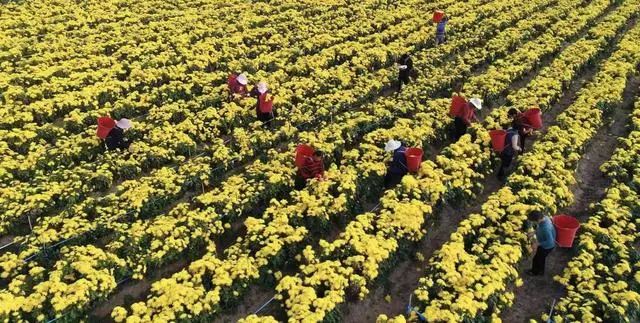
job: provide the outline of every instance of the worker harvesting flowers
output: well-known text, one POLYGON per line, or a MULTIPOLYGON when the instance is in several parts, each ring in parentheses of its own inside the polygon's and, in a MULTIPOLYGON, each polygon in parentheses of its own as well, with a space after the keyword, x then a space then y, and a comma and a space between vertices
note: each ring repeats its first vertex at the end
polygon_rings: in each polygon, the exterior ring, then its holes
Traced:
POLYGON ((393 152, 393 156, 392 160, 389 165, 387 172, 384 178, 384 184, 386 189, 392 188, 401 182, 402 178, 408 173, 407 161, 405 153, 407 148, 403 146, 401 142, 393 139, 390 139, 386 144, 384 150, 387 152, 393 152))
POLYGON ((478 119, 475 114, 475 110, 482 110, 482 103, 481 99, 477 98, 472 98, 462 107, 458 115, 454 116, 454 129, 453 140, 456 141, 460 139, 467 132, 467 128, 471 126, 471 122, 478 121, 478 119))

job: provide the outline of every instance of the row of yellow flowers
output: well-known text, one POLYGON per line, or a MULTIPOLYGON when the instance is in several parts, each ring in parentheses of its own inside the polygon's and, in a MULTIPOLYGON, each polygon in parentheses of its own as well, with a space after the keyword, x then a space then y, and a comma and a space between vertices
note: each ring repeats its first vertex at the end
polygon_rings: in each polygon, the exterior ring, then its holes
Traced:
MULTIPOLYGON (((256 123, 248 129, 236 128, 232 136, 238 143, 232 143, 230 148, 220 137, 220 130, 210 128, 210 123, 220 119, 229 106, 239 113, 252 114, 251 103, 245 101, 242 106, 232 103, 223 105, 222 112, 212 106, 208 101, 214 101, 209 94, 203 102, 197 100, 191 103, 169 104, 153 109, 154 113, 146 118, 154 122, 138 125, 136 131, 138 138, 144 134, 144 140, 134 143, 134 151, 138 152, 129 158, 100 156, 95 162, 83 163, 80 168, 63 169, 50 174, 49 171, 59 166, 56 162, 84 160, 83 156, 93 156, 97 153, 99 142, 88 130, 83 136, 92 135, 91 139, 80 138, 85 144, 70 150, 62 148, 64 152, 81 154, 81 156, 61 156, 48 152, 44 156, 29 158, 30 164, 21 159, 7 158, 6 162, 26 179, 34 173, 38 174, 36 180, 19 183, 13 182, 11 186, 2 190, 6 216, 18 218, 30 212, 38 213, 65 205, 70 200, 78 201, 93 191, 106 188, 117 178, 131 178, 152 167, 178 161, 180 156, 185 156, 195 149, 198 141, 211 141, 211 151, 213 162, 225 169, 235 161, 247 158, 283 139, 291 139, 296 132, 290 123, 286 124, 277 131, 260 130, 256 123), (90 176, 90 180, 82 183, 75 179, 77 173, 90 176), (175 116, 187 119, 174 126, 170 124, 175 116), (244 140, 248 134, 252 135, 255 144, 250 146, 244 140), (63 187, 81 187, 70 194, 63 187), (202 111, 202 106, 209 107, 202 111), (153 127, 162 124, 161 128, 153 127), (52 199, 58 203, 52 204, 52 199)), ((388 47, 387 54, 392 55, 394 47, 399 45, 400 39, 406 36, 409 28, 393 28, 386 32, 397 32, 401 38, 385 46, 378 46, 380 50, 388 47)), ((353 93, 370 93, 372 89, 356 88, 337 92, 344 94, 347 90, 350 95, 340 97, 351 102, 353 93)), ((304 115, 320 116, 324 110, 312 110, 304 115)), ((64 147, 74 147, 74 140, 62 141, 64 147)), ((420 47, 424 39, 415 39, 420 47)), ((387 70, 383 70, 387 78, 392 74, 387 70)), ((43 153, 46 149, 35 149, 38 154, 43 153)), ((288 82, 287 86, 296 86, 296 82, 288 82)), ((343 104, 335 101, 324 104, 343 104)), ((349 69, 348 64, 339 68, 349 69)), ((425 33, 412 31, 414 35, 425 33)), ((217 98, 224 95, 216 93, 217 98)), ((224 92, 220 87, 218 92, 224 92)), ((12 172, 4 171, 6 175, 12 172)), ((313 101, 309 97, 307 102, 313 101)))
MULTIPOLYGON (((621 139, 621 147, 617 149, 611 159, 601 166, 601 171, 614 181, 607 190, 605 198, 594 207, 589 221, 581 227, 578 244, 579 252, 569 263, 564 272, 554 278, 564 286, 567 294, 557 302, 552 319, 558 323, 567 321, 596 322, 614 321, 619 322, 631 322, 640 319, 640 256, 636 247, 640 239, 640 234, 637 229, 640 222, 638 215, 640 203, 640 187, 638 181, 640 154, 640 100, 637 100, 631 117, 633 130, 627 137, 621 139)), ((546 321, 550 318, 545 314, 542 318, 546 321)))
MULTIPOLYGON (((112 20, 98 22, 100 28, 89 28, 96 22, 91 19, 83 20, 60 19, 53 24, 41 21, 46 7, 16 6, 12 19, 3 20, 4 25, 16 24, 15 20, 27 20, 39 22, 30 29, 23 26, 16 29, 28 35, 3 38, 2 46, 9 52, 24 46, 33 46, 28 56, 18 55, 6 58, 17 66, 6 75, 6 100, 16 112, 23 112, 2 121, 3 127, 21 122, 39 122, 62 116, 56 110, 68 111, 74 107, 64 101, 65 96, 52 100, 55 94, 78 91, 77 98, 90 104, 100 100, 100 92, 94 93, 99 83, 105 88, 122 90, 126 93, 145 86, 158 86, 157 82, 184 79, 178 76, 167 79, 167 66, 175 67, 184 72, 207 70, 224 66, 241 69, 248 64, 255 64, 256 69, 269 69, 274 64, 281 68, 282 62, 288 62, 297 56, 315 54, 328 47, 377 32, 407 17, 407 8, 391 11, 385 8, 373 6, 371 1, 350 6, 332 1, 307 7, 288 3, 267 4, 261 7, 235 1, 223 6, 213 3, 197 3, 185 1, 165 9, 158 1, 147 1, 119 9, 116 2, 91 3, 89 9, 94 16, 111 16, 112 20), (58 37, 48 48, 33 36, 41 25, 53 29, 66 27, 75 23, 86 24, 81 28, 62 33, 50 32, 58 37), (145 24, 135 23, 121 16, 144 17, 145 24), (157 6, 154 17, 149 16, 144 7, 157 6), (55 54, 44 57, 36 55, 53 48, 55 54), (354 28, 348 25, 354 20, 363 22, 354 28), (132 77, 125 80, 113 78, 122 74, 132 77), (88 75, 87 70, 94 70, 95 75, 88 75), (52 65, 59 62, 75 64, 52 65), (175 47, 169 47, 166 40, 175 47), (98 82, 107 78, 113 80, 98 82)), ((77 11, 76 4, 62 10, 77 11)), ((185 75, 189 73, 177 73, 171 76, 185 75)), ((340 52, 339 46, 332 51, 340 52)))
MULTIPOLYGON (((392 267, 393 257, 389 256, 399 247, 394 239, 401 237, 411 240, 420 238, 423 233, 420 229, 421 221, 415 221, 413 228, 399 217, 378 226, 372 224, 376 215, 361 216, 366 222, 350 225, 347 229, 343 240, 338 239, 332 243, 321 242, 322 254, 319 259, 326 259, 319 262, 310 251, 306 253, 308 265, 301 266, 302 276, 287 276, 281 280, 278 289, 280 299, 285 299, 284 303, 289 315, 289 319, 294 321, 306 319, 313 321, 322 319, 347 298, 349 291, 354 296, 364 297, 368 292, 366 285, 379 276, 378 269, 392 267), (348 229, 370 231, 368 239, 348 230, 348 229), (393 230, 398 227, 403 228, 398 232, 393 230), (324 292, 315 296, 320 289, 324 292), (367 246, 376 246, 380 248, 372 247, 368 250, 367 246)), ((432 212, 430 208, 420 206, 422 202, 411 200, 415 212, 409 212, 405 209, 400 210, 403 215, 414 215, 414 220, 432 212)), ((574 13, 578 15, 591 16, 599 14, 595 7, 604 10, 606 6, 598 7, 599 3, 594 3, 594 7, 586 7, 585 11, 574 13)), ((459 182, 467 185, 467 189, 450 195, 459 197, 472 195, 471 188, 474 180, 464 181, 459 182)), ((442 192, 434 189, 436 193, 415 196, 437 205, 438 197, 442 192)), ((421 192, 432 192, 433 187, 427 187, 428 189, 421 192)), ((507 88, 509 84, 504 84, 499 93, 507 88)), ((576 24, 573 28, 580 29, 582 25, 576 24)), ((424 183, 440 182, 433 179, 424 183)), ((535 56, 531 56, 530 60, 535 60, 535 56)), ((521 64, 530 64, 527 60, 521 64)), ((390 129, 395 133, 399 132, 395 129, 390 129)))
MULTIPOLYGON (((165 217, 162 219, 166 220, 170 217, 173 216, 179 220, 181 215, 185 215, 189 220, 189 222, 184 224, 190 225, 194 224, 190 223, 198 219, 191 214, 199 214, 197 213, 183 212, 188 209, 183 207, 179 207, 174 210, 176 214, 169 214, 169 217, 165 217)), ((370 124, 374 124, 376 120, 375 116, 368 115, 364 113, 358 113, 357 115, 361 118, 368 121, 370 124)), ((76 228, 83 224, 76 221, 68 221, 66 222, 58 221, 57 220, 58 224, 63 223, 68 224, 68 228, 76 228)), ((388 116, 389 112, 393 109, 393 104, 387 104, 383 106, 387 111, 386 113, 382 113, 379 117, 388 116)), ((325 131, 326 135, 324 137, 328 138, 335 134, 336 127, 328 129, 326 129, 330 131, 325 131)), ((128 231, 128 236, 135 240, 135 232, 138 232, 137 228, 139 227, 135 226, 130 229, 136 229, 133 231, 128 231)), ((170 248, 174 246, 170 244, 171 239, 168 240, 164 239, 160 239, 160 241, 170 243, 162 247, 163 251, 167 246, 170 248)), ((162 229, 161 225, 166 225, 166 221, 164 224, 161 220, 154 223, 158 229, 162 229)), ((176 177, 174 176, 168 176, 171 175, 166 173, 159 176, 167 179, 171 179, 176 177)), ((172 233, 188 233, 191 231, 179 230, 175 231, 173 230, 168 230, 172 233)), ((124 244, 115 241, 111 247, 118 248, 124 244)), ((111 214, 111 217, 105 217, 103 220, 113 219, 120 214, 111 214)), ((148 253, 151 252, 153 253, 158 252, 155 246, 150 250, 144 250, 148 253)), ((212 217, 216 214, 207 214, 204 212, 200 212, 204 217, 205 219, 208 216, 212 217)), ((45 232, 42 233, 54 233, 58 231, 51 228, 45 232)), ((90 225, 95 222, 91 222, 89 217, 86 221, 83 221, 86 225, 90 225)), ((133 269, 140 272, 144 272, 144 268, 137 268, 133 269)), ((139 195, 136 193, 126 195, 130 197, 135 197, 139 195)), ((137 183, 136 181, 126 182, 131 185, 136 185, 137 183)), ((289 159, 291 159, 290 153, 286 154, 282 154, 289 159)), ((344 123, 344 125, 353 127, 353 123, 344 123)), ((291 165, 287 165, 286 169, 288 170, 292 169, 291 165)), ((344 128, 342 122, 335 125, 340 126, 344 128)), ((76 212, 82 210, 83 208, 74 209, 76 212)), ((155 189, 151 192, 163 192, 155 189)), ((149 230, 151 234, 155 234, 154 230, 149 230)), ((106 221, 104 222, 110 223, 110 221, 106 221)), ((184 248, 184 244, 180 247, 184 248)), ((311 138, 311 135, 307 136, 311 138)), ((129 201, 130 204, 133 201, 129 201)), ((138 202, 137 205, 141 205, 138 202)), ((158 257, 162 257, 160 254, 158 257)), ((359 123, 354 123, 357 125, 359 123)), ((137 264, 139 263, 131 262, 137 264)), ((144 182, 139 183, 143 184, 144 182)), ((144 267, 144 264, 141 266, 144 267)))
MULTIPOLYGON (((113 156, 101 156, 94 162, 83 164, 79 168, 63 169, 50 174, 49 171, 58 167, 57 161, 72 161, 83 160, 82 156, 94 156, 100 144, 90 130, 82 135, 90 135, 91 139, 82 141, 87 145, 63 151, 83 154, 79 156, 60 156, 51 152, 37 158, 27 158, 33 163, 27 163, 23 160, 8 157, 5 161, 21 173, 26 172, 25 179, 29 178, 29 182, 15 183, 1 190, 5 216, 19 218, 31 212, 39 213, 57 207, 63 206, 69 201, 79 201, 91 192, 109 187, 113 180, 119 178, 131 178, 152 167, 179 161, 180 156, 185 156, 195 149, 197 142, 206 141, 211 142, 211 151, 213 162, 226 169, 232 162, 250 157, 257 151, 272 146, 282 139, 291 139, 297 130, 288 123, 277 131, 262 131, 256 123, 249 128, 237 128, 232 138, 245 138, 249 132, 261 139, 260 144, 249 148, 244 142, 228 146, 220 137, 220 130, 211 127, 211 123, 219 119, 229 107, 246 115, 253 114, 252 102, 245 101, 241 106, 234 103, 224 104, 222 108, 214 108, 207 101, 219 102, 224 88, 219 86, 216 101, 208 95, 205 100, 179 104, 169 104, 153 109, 154 113, 148 116, 150 123, 141 123, 137 128, 138 137, 144 135, 144 139, 133 144, 134 153, 127 158, 116 154, 108 154, 113 156), (90 180, 79 182, 75 174, 89 175, 90 180), (172 119, 176 115, 186 119, 175 125, 171 125, 172 119), (63 187, 80 187, 71 194, 63 187), (38 174, 36 180, 30 179, 33 172, 38 174), (203 112, 201 107, 208 107, 203 112), (38 172, 41 168, 47 171, 38 172), (159 124, 163 126, 153 128, 159 124), (51 201, 58 201, 54 205, 51 201)), ((408 27, 408 22, 384 32, 394 37, 398 36, 405 37, 409 31, 413 35, 420 34, 408 27)), ((384 46, 378 43, 380 50, 390 48, 386 52, 392 56, 394 46, 398 46, 400 39, 384 46)), ((74 147, 74 140, 62 141, 63 147, 74 147)), ((322 115, 318 111, 309 109, 308 115, 322 115)), ((352 92, 369 93, 371 89, 361 89, 352 92)), ((44 152, 43 148, 35 150, 38 154, 44 152)), ((286 85, 296 87, 295 82, 290 82, 286 85)), ((347 64, 339 68, 350 69, 347 64)), ((350 95, 342 99, 350 100, 350 95)), ((414 41, 424 42, 423 38, 414 41)), ((385 75, 393 74, 386 70, 385 75)), ((0 172, 8 175, 10 171, 0 172)), ((414 20, 409 21, 416 25, 414 20)))
MULTIPOLYGON (((266 164, 258 162, 248 168, 244 175, 232 176, 222 187, 200 197, 199 202, 204 206, 215 206, 218 213, 230 216, 241 213, 245 207, 251 208, 255 207, 256 202, 272 196, 268 191, 277 185, 283 186, 279 179, 283 176, 290 176, 290 163, 284 162, 291 158, 288 152, 268 156, 272 160, 266 164), (229 194, 233 194, 238 199, 229 199, 229 194), (268 194, 264 195, 265 190, 268 194)), ((71 222, 65 220, 74 212, 77 219, 79 210, 95 208, 96 202, 92 200, 73 208, 73 212, 56 219, 47 220, 45 224, 52 223, 56 226, 49 226, 45 225, 41 228, 36 227, 36 234, 28 239, 32 245, 42 245, 51 244, 66 238, 74 234, 84 232, 82 224, 76 221, 71 222)), ((329 129, 322 130, 328 134, 343 133, 345 137, 352 136, 352 132, 362 131, 362 127, 368 127, 361 123, 365 121, 371 124, 375 119, 362 117, 366 114, 352 114, 352 117, 357 117, 355 122, 349 121, 349 116, 342 119, 336 120, 338 124, 331 125, 329 129), (361 121, 357 121, 359 117, 361 121)), ((141 194, 134 189, 137 182, 128 182, 127 186, 130 191, 126 196, 141 197, 133 204, 144 205, 143 201, 152 201, 152 198, 145 198, 149 194, 141 194)), ((99 221, 86 221, 86 228, 92 230, 100 226, 100 223, 111 223, 114 217, 107 212, 104 217, 98 217, 99 221)), ((126 199, 119 203, 115 196, 108 199, 110 204, 117 202, 117 205, 126 205, 133 202, 126 199)), ((300 137, 314 143, 314 133, 303 134, 300 137)), ((190 172, 188 178, 206 176, 206 170, 198 173, 190 172)), ((165 172, 157 174, 170 178, 176 178, 176 175, 166 176, 168 171, 170 175, 172 170, 165 170, 165 172)), ((437 82, 430 80, 428 88, 437 88, 437 82)), ((387 112, 378 113, 374 111, 374 116, 381 117, 387 116, 387 112)), ((193 167, 185 167, 187 170, 197 168, 195 162, 193 167)), ((140 185, 141 189, 145 190, 144 180, 140 185)), ((98 204, 103 210, 108 204, 98 204)), ((129 191, 123 188, 122 192, 129 191)), ((151 183, 153 178, 148 178, 151 183)), ((174 182, 180 183, 180 179, 174 182)))
MULTIPOLYGON (((136 270, 143 270, 145 269, 140 269, 136 268, 136 270)), ((161 222, 157 222, 160 224, 161 224, 161 222)))
MULTIPOLYGON (((458 229, 431 260, 426 277, 422 278, 415 294, 421 303, 420 309, 429 320, 438 321, 482 320, 488 318, 497 319, 501 309, 512 304, 513 293, 509 291, 509 283, 519 283, 517 266, 530 244, 523 230, 527 213, 533 210, 546 210, 552 213, 572 203, 573 196, 569 186, 575 183, 574 172, 584 147, 602 125, 604 110, 614 108, 620 104, 628 75, 634 72, 640 61, 639 43, 640 37, 640 27, 634 27, 624 36, 613 55, 602 64, 594 80, 581 90, 575 102, 557 118, 558 125, 551 127, 541 142, 535 144, 533 151, 524 155, 516 172, 509 179, 507 186, 491 196, 483 208, 482 214, 474 214, 460 224, 458 229)), ((387 317, 381 316, 383 322, 387 317)))
MULTIPOLYGON (((240 289, 246 288, 245 284, 249 284, 262 275, 258 274, 266 264, 280 261, 278 255, 283 249, 282 243, 287 244, 301 241, 308 230, 314 230, 314 220, 327 221, 338 212, 344 212, 348 207, 348 199, 341 197, 347 188, 351 187, 353 180, 349 180, 349 174, 358 173, 351 167, 342 166, 339 172, 345 176, 341 181, 343 189, 337 189, 341 196, 332 196, 326 193, 332 190, 321 190, 310 196, 303 193, 302 203, 297 201, 290 205, 279 201, 274 201, 274 207, 267 210, 265 214, 265 219, 251 219, 247 221, 248 237, 239 242, 237 247, 230 247, 227 252, 227 259, 234 261, 245 259, 241 262, 257 264, 249 281, 242 277, 247 277, 247 271, 241 271, 234 275, 234 282, 240 281, 244 284, 234 284, 234 294, 241 294, 240 289), (252 251, 252 244, 263 241, 280 242, 274 245, 266 244, 262 249, 252 251), (304 215, 306 228, 294 229, 298 217, 304 215), (282 238, 283 227, 293 235, 282 238), (292 219, 294 227, 284 222, 288 217, 292 219), (246 262, 246 259, 252 257, 252 252, 259 257, 246 262), (330 202, 337 202, 333 207, 329 208, 330 202)), ((128 319, 134 321, 138 319, 169 319, 182 316, 186 317, 206 315, 212 315, 211 310, 196 314, 192 310, 192 303, 188 302, 187 308, 180 306, 181 311, 164 306, 169 299, 178 301, 177 295, 172 292, 175 288, 173 279, 171 283, 161 290, 144 305, 140 303, 132 307, 133 315, 128 319)), ((391 133, 410 133, 417 137, 434 135, 434 130, 430 127, 425 128, 426 132, 411 132, 405 122, 382 135, 377 131, 366 137, 375 138, 380 141, 391 133)), ((359 162, 358 165, 364 165, 360 172, 362 178, 364 174, 371 176, 372 169, 378 174, 384 171, 384 164, 380 162, 375 163, 371 162, 359 162), (371 169, 370 165, 376 165, 371 169)), ((424 122, 428 120, 443 120, 442 116, 420 115, 416 122, 424 122)), ((215 293, 225 295, 224 287, 229 283, 219 284, 227 280, 212 279, 214 285, 222 288, 215 293)), ((113 314, 114 318, 121 320, 127 314, 126 310, 118 308, 113 314)), ((188 280, 192 283, 207 284, 200 281, 202 275, 195 275, 193 279, 188 280)), ((377 147, 378 152, 374 154, 368 153, 362 156, 382 156, 381 148, 377 147)), ((440 109, 442 115, 446 114, 446 109, 440 109)), ((377 146, 364 144, 363 147, 375 147, 377 146)), ((228 303, 223 296, 222 304, 228 303)), ((202 308, 204 304, 200 304, 197 308, 202 308)), ((301 199, 297 195, 294 200, 301 199)), ((208 304, 213 309, 214 304, 208 304)), ((344 155, 351 156, 351 152, 344 155)), ((413 140, 421 140, 414 137, 413 140)))
MULTIPOLYGON (((345 62, 358 61, 365 71, 379 66, 370 59, 386 52, 386 45, 399 38, 408 38, 408 46, 422 40, 416 37, 418 29, 422 31, 423 22, 429 10, 438 5, 446 5, 451 2, 444 2, 415 7, 421 2, 410 2, 398 10, 374 10, 374 20, 367 15, 360 14, 353 18, 364 20, 336 34, 335 28, 346 27, 350 22, 337 19, 340 13, 321 5, 316 9, 326 14, 317 19, 310 19, 300 26, 288 26, 294 19, 288 19, 286 24, 275 25, 283 28, 282 35, 271 37, 276 31, 269 25, 243 32, 238 32, 232 37, 207 38, 203 41, 208 48, 226 47, 217 42, 239 44, 254 42, 255 38, 265 37, 268 41, 247 47, 243 46, 227 50, 222 54, 196 56, 200 60, 208 60, 208 65, 217 65, 218 72, 213 74, 200 70, 192 71, 184 64, 179 64, 179 70, 172 74, 175 78, 161 77, 162 82, 133 83, 132 89, 144 88, 144 90, 121 93, 116 95, 127 103, 107 102, 104 109, 91 109, 85 117, 77 114, 66 118, 94 123, 94 117, 112 111, 125 115, 123 106, 135 107, 133 112, 141 113, 150 109, 154 104, 171 103, 175 92, 190 99, 200 93, 215 91, 215 95, 207 97, 203 103, 221 101, 222 86, 209 87, 209 84, 224 84, 224 65, 233 70, 249 70, 256 79, 264 78, 274 87, 278 89, 279 103, 288 110, 292 105, 308 101, 316 94, 326 94, 332 87, 320 86, 326 82, 318 74, 327 70, 341 74, 348 69, 355 69, 345 62), (313 39, 328 46, 320 51, 313 45, 314 50, 306 50, 313 39), (333 36, 329 43, 316 30, 324 30, 333 36), (304 92, 304 96, 292 97, 287 93, 295 90, 304 92), (278 69, 268 68, 273 62, 277 62, 278 69), (339 20, 344 25, 327 22, 339 20), (306 31, 302 35, 296 31, 302 28, 306 31), (266 50, 270 46, 275 46, 277 50, 266 50), (376 48, 378 53, 371 53, 372 48, 376 48), (413 9, 422 14, 416 16, 413 9), (300 74, 300 68, 308 72, 300 74), (264 60, 272 62, 265 65, 264 60), (289 46, 292 42, 298 46, 289 46), (301 51, 306 54, 300 57, 301 51)), ((248 125, 247 110, 235 104, 228 104, 213 111, 218 117, 213 119, 210 126, 226 128, 229 123, 248 125)), ((126 66, 127 74, 135 80, 153 75, 153 71, 142 71, 135 61, 132 67, 126 66)), ((145 42, 144 47, 154 43, 160 50, 167 46, 161 43, 145 42)), ((215 27, 220 28, 230 23, 223 20, 217 22, 215 27)), ((157 68, 161 72, 174 67, 163 64, 157 68)), ((177 52, 190 62, 197 61, 189 55, 177 52)), ((387 66, 391 57, 385 53, 383 66, 387 66)), ((199 52, 205 48, 198 42, 194 49, 199 52)), ((157 38, 156 34, 144 33, 146 37, 157 38)), ((276 13, 273 21, 283 21, 276 13)), ((305 18, 302 10, 296 20, 305 18)), ((361 9, 365 10, 370 3, 363 3, 361 9)), ((189 51, 191 44, 183 44, 188 48, 184 51, 189 51)))

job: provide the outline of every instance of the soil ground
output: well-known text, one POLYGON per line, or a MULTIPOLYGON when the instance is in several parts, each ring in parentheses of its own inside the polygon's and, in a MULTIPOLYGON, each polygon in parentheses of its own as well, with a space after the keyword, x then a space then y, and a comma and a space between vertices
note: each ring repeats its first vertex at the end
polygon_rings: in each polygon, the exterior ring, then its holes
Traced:
MULTIPOLYGON (((599 202, 605 195, 605 190, 611 182, 600 172, 600 165, 611 157, 617 145, 618 137, 624 136, 628 133, 627 126, 635 95, 640 83, 640 78, 634 77, 628 84, 625 96, 625 101, 622 108, 615 109, 610 117, 611 123, 606 127, 600 130, 590 143, 584 158, 579 163, 576 177, 578 184, 572 189, 575 199, 573 204, 559 212, 577 217, 581 223, 587 222, 589 215, 589 204, 599 202)), ((555 275, 560 275, 571 259, 576 253, 575 248, 557 248, 548 256, 545 275, 532 277, 525 274, 520 276, 525 284, 515 290, 515 300, 513 305, 503 313, 502 318, 504 322, 529 322, 529 319, 539 319, 542 313, 549 312, 554 299, 558 299, 564 295, 563 287, 552 279, 555 275)), ((520 263, 519 273, 523 273, 530 267, 532 255, 520 263)))

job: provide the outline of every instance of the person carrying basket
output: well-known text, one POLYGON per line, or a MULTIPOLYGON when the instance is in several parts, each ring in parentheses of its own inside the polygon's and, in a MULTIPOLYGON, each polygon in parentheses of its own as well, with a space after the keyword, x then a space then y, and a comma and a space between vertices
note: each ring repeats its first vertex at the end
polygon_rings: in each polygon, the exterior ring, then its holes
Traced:
POLYGON ((405 152, 406 152, 407 148, 403 146, 401 142, 393 139, 390 139, 386 144, 384 148, 385 152, 393 152, 393 156, 392 160, 389 164, 387 172, 384 178, 384 183, 385 189, 389 189, 399 184, 404 176, 408 173, 407 160, 405 152))

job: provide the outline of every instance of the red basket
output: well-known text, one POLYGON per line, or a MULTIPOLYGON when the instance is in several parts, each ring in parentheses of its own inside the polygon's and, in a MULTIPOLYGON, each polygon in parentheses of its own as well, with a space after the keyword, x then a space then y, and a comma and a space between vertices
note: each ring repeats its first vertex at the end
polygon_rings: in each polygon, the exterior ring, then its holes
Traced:
POLYGON ((449 114, 453 117, 457 117, 461 116, 463 108, 467 103, 467 101, 461 96, 455 96, 452 98, 450 110, 449 114))
POLYGON ((113 129, 116 125, 116 124, 115 120, 114 120, 109 117, 99 117, 97 120, 98 127, 97 130, 97 136, 102 139, 105 139, 108 135, 112 128, 113 129))
POLYGON ((491 130, 489 132, 491 139, 491 143, 494 151, 497 152, 502 152, 504 148, 507 132, 504 130, 491 130))
POLYGON ((561 247, 566 247, 568 248, 572 247, 573 243, 576 233, 580 226, 579 221, 574 217, 567 215, 563 214, 559 214, 553 217, 552 221, 556 229, 556 238, 557 244, 561 247))
POLYGON ((445 14, 444 11, 440 10, 435 10, 433 14, 433 22, 435 23, 439 23, 443 18, 445 14))
POLYGON ((422 160, 423 154, 423 150, 420 148, 409 148, 405 151, 405 155, 407 160, 407 167, 410 173, 417 173, 420 167, 422 160))
POLYGON ((265 93, 260 95, 259 100, 259 109, 261 113, 268 113, 272 111, 272 108, 274 99, 272 96, 271 98, 267 100, 267 94, 265 93))
POLYGON ((311 146, 303 144, 296 146, 295 153, 296 151, 295 163, 298 168, 302 168, 304 165, 306 158, 311 156, 313 154, 314 150, 311 146))
POLYGON ((533 108, 528 110, 523 113, 523 118, 526 124, 530 126, 535 129, 539 129, 542 125, 541 109, 537 108, 533 108))

